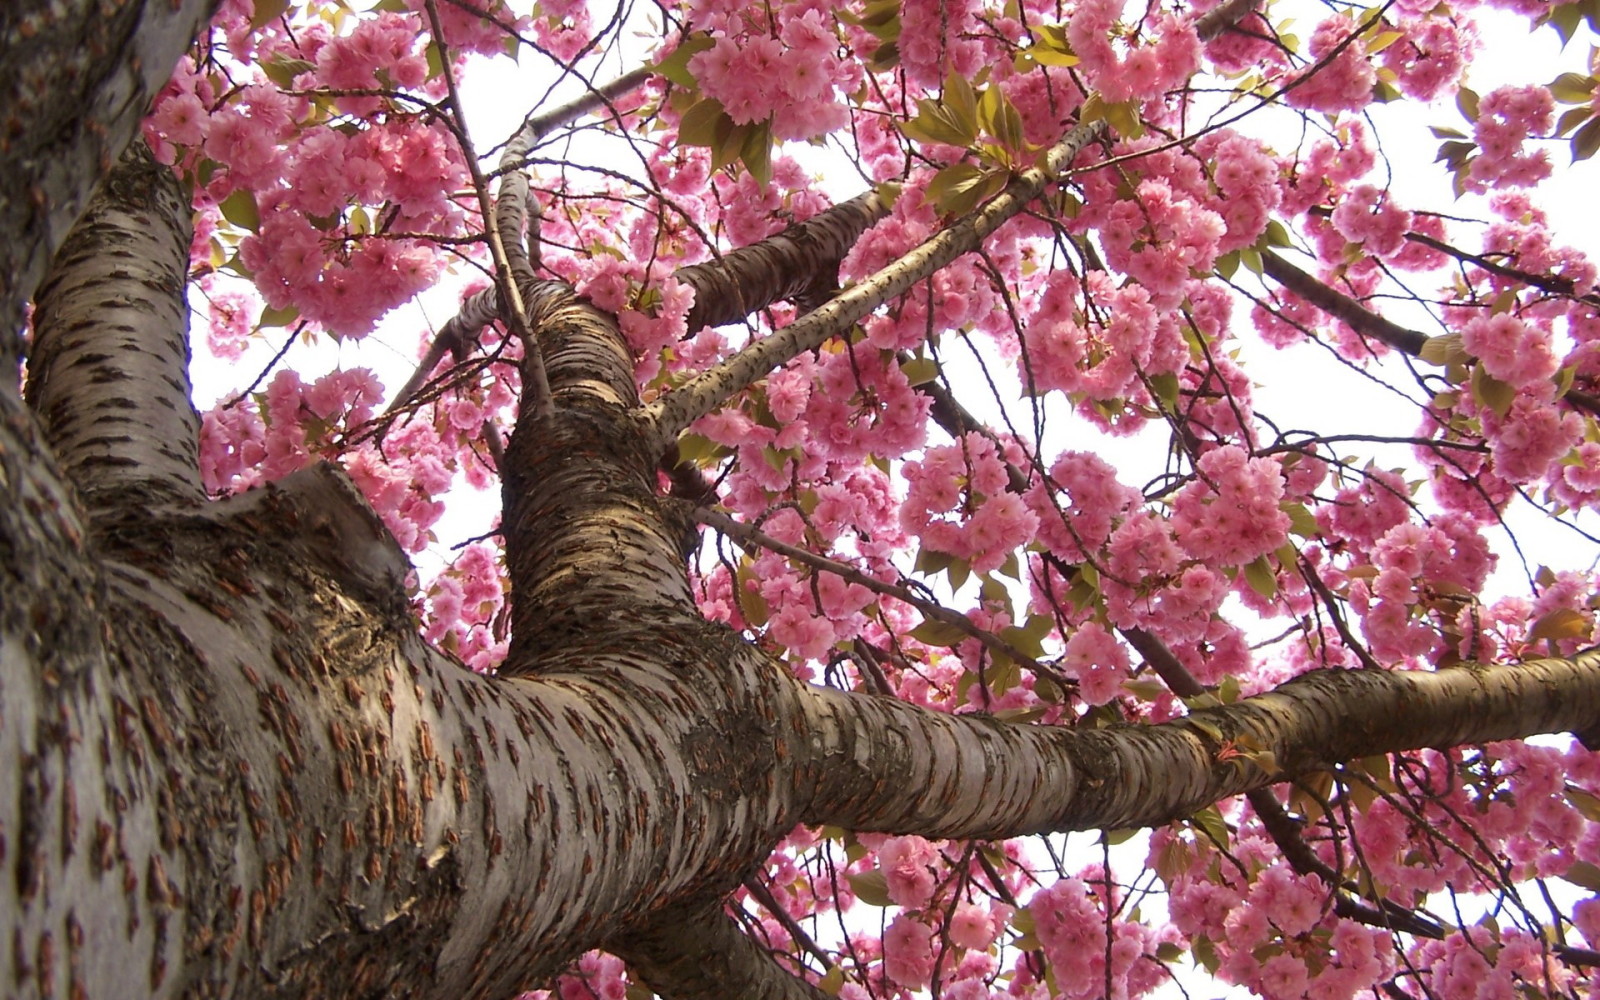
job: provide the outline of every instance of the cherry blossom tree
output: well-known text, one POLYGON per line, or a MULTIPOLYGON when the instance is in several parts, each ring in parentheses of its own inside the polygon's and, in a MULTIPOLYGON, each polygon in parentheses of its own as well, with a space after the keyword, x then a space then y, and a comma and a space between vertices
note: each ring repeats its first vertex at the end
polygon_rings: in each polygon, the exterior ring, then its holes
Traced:
MULTIPOLYGON (((1597 67, 1475 91, 1466 76, 1487 39, 1471 2, 1357 8, 1033 0, 692 1, 649 8, 494 0, 13 2, 0 16, 2 354, 20 378, 0 393, 0 751, 0 990, 15 996, 701 997, 1138 997, 1206 975, 1265 998, 1587 996, 1600 987, 1600 740, 1592 511, 1600 496, 1600 304, 1595 266, 1554 225, 1540 185, 1600 147, 1597 67), (1375 435, 1338 413, 1266 413, 1252 375, 1281 355, 1309 382, 1348 372, 1410 421, 1375 435), (409 301, 442 286, 459 299, 452 319, 420 337, 414 372, 307 368, 313 346, 391 336, 409 301), (1430 103, 1441 180, 1435 201, 1406 203, 1378 105, 1430 103), (470 130, 463 80, 513 56, 551 91, 500 96, 527 114, 508 136, 470 130), (203 414, 191 405, 190 350, 233 381, 203 414), (1529 563, 1517 543, 1534 521, 1558 532, 1568 562, 1529 563), (860 177, 853 197, 818 182, 813 146, 860 177), (1130 472, 1130 441, 1161 457, 1149 475, 1130 472)), ((1566 41, 1596 30, 1596 3, 1499 0, 1500 16, 1566 41)))

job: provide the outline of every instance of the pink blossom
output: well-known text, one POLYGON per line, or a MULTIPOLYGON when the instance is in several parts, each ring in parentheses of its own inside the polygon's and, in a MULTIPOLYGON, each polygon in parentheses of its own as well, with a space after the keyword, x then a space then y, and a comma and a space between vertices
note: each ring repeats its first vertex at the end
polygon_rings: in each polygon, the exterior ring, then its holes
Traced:
POLYGON ((891 923, 884 935, 883 943, 885 972, 889 978, 900 985, 915 989, 925 988, 931 979, 935 957, 932 928, 909 914, 901 914, 891 923))

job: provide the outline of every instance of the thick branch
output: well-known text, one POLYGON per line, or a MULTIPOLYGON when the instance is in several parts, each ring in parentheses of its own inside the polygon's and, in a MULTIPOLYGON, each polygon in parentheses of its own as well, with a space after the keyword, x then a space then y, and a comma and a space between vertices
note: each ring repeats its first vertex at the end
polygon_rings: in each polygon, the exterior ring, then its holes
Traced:
POLYGON ((188 201, 171 170, 156 164, 142 141, 131 147, 64 244, 40 293, 34 320, 36 338, 29 368, 28 401, 42 420, 64 470, 91 509, 107 510, 153 500, 198 502, 203 496, 197 461, 199 423, 190 399, 185 288, 191 225, 188 201))
POLYGON ((682 431, 747 386, 797 356, 848 330, 859 319, 971 250, 1019 212, 1065 172, 1084 146, 1105 132, 1104 122, 1074 127, 1063 140, 1045 152, 1043 166, 1026 170, 1011 181, 1001 194, 940 231, 901 258, 790 325, 747 346, 728 359, 646 407, 645 412, 658 448, 664 450, 682 431))
POLYGON ((6 125, 0 148, 0 282, 0 391, 12 392, 18 348, 23 306, 36 288, 59 245, 82 212, 109 164, 114 163, 133 137, 152 100, 170 78, 175 63, 212 12, 214 0, 134 0, 109 6, 94 0, 9 0, 0 6, 0 102, 6 125))
POLYGON ((609 948, 628 963, 631 972, 665 1000, 719 1000, 736 997, 742 1000, 828 1000, 828 995, 780 966, 771 953, 748 935, 721 907, 670 911, 657 915, 643 930, 630 930, 625 939, 609 948))
POLYGON ((1567 659, 1425 671, 1320 671, 1304 675, 1270 693, 1160 725, 1091 730, 1006 725, 986 717, 943 715, 884 698, 813 688, 815 792, 805 821, 863 829, 959 838, 998 838, 1044 831, 1152 826, 1178 819, 1220 799, 1359 757, 1425 747, 1442 747, 1588 729, 1600 722, 1600 650, 1567 659))
POLYGON ((837 266, 863 232, 886 215, 886 208, 875 192, 866 192, 832 207, 767 239, 730 252, 717 260, 682 268, 673 277, 695 289, 695 303, 687 318, 687 332, 691 334, 704 327, 731 323, 771 304, 824 287, 836 287, 837 266))
POLYGON ((1356 300, 1341 293, 1270 251, 1261 254, 1265 273, 1299 296, 1325 312, 1343 321, 1356 331, 1410 356, 1419 356, 1428 339, 1427 335, 1401 326, 1367 309, 1356 300))
POLYGON ((697 619, 681 552, 682 520, 665 510, 658 494, 657 473, 661 452, 653 449, 638 428, 632 355, 613 318, 582 299, 563 283, 542 281, 524 290, 529 315, 545 360, 556 407, 545 414, 525 395, 506 454, 502 484, 507 563, 512 582, 512 648, 502 672, 517 674, 541 670, 540 661, 570 647, 573 637, 592 632, 608 615, 637 615, 642 612, 697 619))

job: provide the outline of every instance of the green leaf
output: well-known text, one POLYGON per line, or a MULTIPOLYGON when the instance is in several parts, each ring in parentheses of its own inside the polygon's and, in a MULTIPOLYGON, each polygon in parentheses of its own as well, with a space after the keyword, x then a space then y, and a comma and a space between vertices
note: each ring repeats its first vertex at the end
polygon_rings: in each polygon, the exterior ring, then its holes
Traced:
POLYGON ((1589 119, 1593 113, 1593 109, 1586 105, 1567 109, 1558 120, 1554 133, 1557 137, 1564 135, 1583 122, 1589 119))
POLYGON ((1179 380, 1176 374, 1172 372, 1164 372, 1150 376, 1149 381, 1151 390, 1164 411, 1171 413, 1176 412, 1180 388, 1179 380))
POLYGON ((1596 893, 1600 893, 1600 867, 1588 862, 1579 861, 1572 864, 1568 870, 1561 876, 1564 880, 1596 893))
POLYGON ((724 125, 731 127, 731 120, 718 100, 707 98, 696 103, 681 115, 679 129, 679 141, 688 145, 712 147, 717 143, 718 129, 724 125))
POLYGON ((998 85, 990 85, 984 92, 979 104, 979 116, 985 130, 1009 151, 1021 153, 1026 151, 1027 144, 1024 136, 1022 119, 1017 109, 1012 105, 998 85))
POLYGON ((945 79, 941 102, 948 110, 956 124, 975 138, 979 128, 977 97, 970 82, 962 76, 953 72, 945 79))
POLYGON ((1573 162, 1584 160, 1594 155, 1596 151, 1600 149, 1600 116, 1591 119, 1574 133, 1571 139, 1572 155, 1573 162))
POLYGON ((1442 367, 1456 363, 1464 363, 1472 357, 1461 347, 1461 333, 1450 333, 1431 337, 1425 341, 1418 355, 1419 359, 1427 363, 1442 367))
POLYGON ((952 647, 958 643, 972 637, 967 632, 954 624, 933 619, 926 619, 909 632, 910 637, 930 646, 952 647))
POLYGON ((1169 689, 1161 681, 1154 679, 1131 679, 1123 681, 1121 688, 1138 698, 1145 701, 1154 701, 1167 694, 1169 689))
POLYGON ((966 560, 952 556, 948 565, 945 569, 945 573, 952 591, 959 591, 965 584, 970 576, 971 566, 966 560))
POLYGON ((1143 137, 1144 131, 1139 115, 1139 101, 1131 100, 1106 106, 1106 119, 1120 137, 1131 140, 1143 137))
POLYGON ((1203 831, 1218 845, 1224 848, 1228 846, 1230 838, 1230 831, 1217 806, 1212 805, 1198 811, 1189 818, 1189 822, 1203 831))
POLYGON ((290 6, 290 0, 256 0, 250 26, 254 30, 258 30, 270 22, 274 21, 286 13, 290 6))
POLYGON ((924 197, 941 213, 947 215, 962 215, 976 204, 979 191, 984 183, 986 172, 974 163, 961 162, 942 169, 929 181, 924 197))
POLYGON ((1546 22, 1550 24, 1562 40, 1563 48, 1575 34, 1579 23, 1582 18, 1579 3, 1569 3, 1557 6, 1551 9, 1547 15, 1546 22))
POLYGON ((1405 36, 1401 31, 1391 31, 1377 32, 1364 46, 1367 54, 1372 55, 1382 51, 1405 36))
POLYGON ((996 654, 984 670, 984 680, 991 694, 1001 696, 1013 689, 1021 682, 1021 667, 1008 657, 996 654))
POLYGON ((1285 500, 1280 503, 1280 508, 1290 517, 1290 531, 1303 538, 1315 538, 1319 532, 1319 526, 1314 516, 1304 504, 1298 502, 1285 500))
POLYGON ((229 223, 252 232, 258 231, 260 226, 259 210, 253 194, 250 190, 241 188, 236 190, 221 202, 218 206, 223 216, 229 223))
POLYGON ((753 582, 749 562, 745 562, 736 573, 736 594, 742 616, 748 627, 757 628, 766 624, 770 616, 768 605, 757 587, 748 585, 753 582))
POLYGON ((741 159, 749 133, 755 126, 750 124, 742 125, 735 125, 730 118, 726 118, 717 126, 717 139, 711 146, 712 156, 712 169, 719 169, 741 159))
POLYGON ((693 56, 714 46, 715 41, 709 34, 702 32, 694 32, 683 39, 675 49, 652 67, 654 72, 666 78, 675 84, 693 90, 698 90, 698 83, 689 70, 687 64, 693 56))
POLYGON ((763 190, 770 184, 772 172, 771 161, 772 135, 769 121, 748 127, 749 130, 741 147, 740 160, 763 190))
POLYGON ((1019 61, 1029 61, 1040 66, 1071 67, 1078 65, 1080 58, 1070 52, 1062 52, 1050 47, 1039 45, 1034 45, 1019 51, 1019 61))
POLYGON ((1558 102, 1566 104, 1588 104, 1592 97, 1596 82, 1594 77, 1568 72, 1560 75, 1548 86, 1552 95, 1558 102))
POLYGON ((1280 220, 1273 219, 1268 222, 1263 235, 1266 247, 1281 247, 1286 248, 1292 246, 1292 241, 1286 228, 1280 220))
POLYGON ((1593 822, 1600 822, 1600 798, 1576 786, 1568 785, 1565 790, 1569 802, 1587 819, 1593 822))
POLYGON ((295 77, 315 68, 314 64, 305 60, 289 58, 279 55, 259 64, 263 72, 282 89, 292 89, 295 77))
POLYGON ((687 432, 679 436, 678 443, 678 454, 681 462, 698 465, 705 465, 725 456, 728 449, 699 434, 687 432))
POLYGON ((918 101, 919 113, 914 119, 899 124, 900 131, 910 139, 917 142, 945 144, 965 148, 973 144, 977 138, 977 130, 975 122, 971 128, 966 127, 941 103, 928 99, 918 101))
POLYGON ((1527 641, 1576 639, 1587 638, 1591 630, 1591 624, 1588 618, 1576 610, 1565 608, 1559 608, 1544 614, 1533 623, 1527 635, 1527 641))
POLYGON ((264 305, 257 327, 285 327, 298 320, 300 315, 297 308, 291 305, 276 309, 264 305))
POLYGON ((1000 630, 999 637, 1013 647, 1034 659, 1039 659, 1045 654, 1041 641, 1025 629, 1015 626, 1009 626, 1000 630))
POLYGON ((938 363, 929 358, 912 358, 899 365, 910 386, 914 387, 933 382, 939 375, 940 369, 938 363))
POLYGON ((444 71, 444 64, 439 45, 431 43, 425 46, 425 59, 427 70, 426 79, 431 80, 442 78, 444 71))
POLYGON ((1251 588, 1266 600, 1271 600, 1276 596, 1277 588, 1276 575, 1266 556, 1260 556, 1242 568, 1243 575, 1251 588))
POLYGON ((1458 108, 1467 120, 1475 123, 1479 116, 1480 97, 1475 91, 1468 87, 1463 86, 1458 90, 1456 102, 1458 108))
POLYGON ((818 980, 817 987, 830 996, 838 996, 845 981, 842 966, 832 965, 824 976, 818 980))
POLYGON ((886 877, 880 869, 871 871, 847 874, 847 878, 857 898, 873 906, 884 907, 891 905, 887 890, 886 877))
POLYGON ((1472 395, 1479 403, 1492 409, 1497 415, 1504 417, 1508 412, 1515 398, 1516 390, 1511 386, 1494 378, 1486 373, 1481 364, 1474 366, 1471 382, 1472 395))
POLYGON ((876 73, 888 72, 900 63, 900 49, 897 41, 889 41, 883 43, 876 48, 867 61, 866 66, 869 72, 876 73))

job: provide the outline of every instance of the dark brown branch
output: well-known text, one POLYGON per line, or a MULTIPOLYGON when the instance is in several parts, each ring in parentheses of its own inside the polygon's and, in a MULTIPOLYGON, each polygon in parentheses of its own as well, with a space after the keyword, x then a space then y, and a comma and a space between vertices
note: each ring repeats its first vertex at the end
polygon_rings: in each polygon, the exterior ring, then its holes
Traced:
POLYGON ((1261 255, 1265 273, 1294 293, 1328 314, 1344 322, 1357 332, 1413 357, 1419 356, 1428 340, 1427 335, 1401 326, 1369 310, 1355 299, 1339 292, 1271 251, 1265 251, 1261 255))
POLYGON ((682 268, 673 277, 695 289, 695 302, 687 318, 687 333, 736 321, 773 303, 837 285, 836 275, 839 263, 865 230, 885 216, 887 209, 875 192, 867 192, 838 204, 813 217, 754 244, 730 252, 717 260, 682 268))

